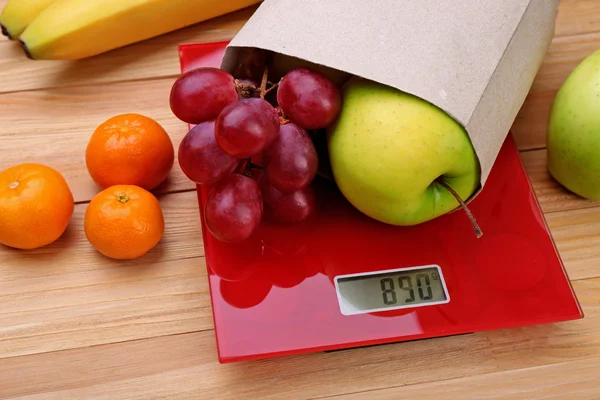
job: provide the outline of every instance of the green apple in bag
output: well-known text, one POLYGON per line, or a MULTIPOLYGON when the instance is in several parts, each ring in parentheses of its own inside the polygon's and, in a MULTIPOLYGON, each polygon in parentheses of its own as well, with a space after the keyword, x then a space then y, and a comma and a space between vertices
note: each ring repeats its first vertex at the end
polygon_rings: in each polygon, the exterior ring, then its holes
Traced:
POLYGON ((361 212, 378 221, 399 226, 408 226, 423 223, 455 210, 460 204, 451 191, 466 201, 480 186, 480 169, 478 159, 465 129, 445 112, 430 103, 419 98, 391 87, 359 78, 352 78, 343 88, 343 107, 337 122, 328 130, 328 148, 332 172, 339 188, 348 201, 361 212))

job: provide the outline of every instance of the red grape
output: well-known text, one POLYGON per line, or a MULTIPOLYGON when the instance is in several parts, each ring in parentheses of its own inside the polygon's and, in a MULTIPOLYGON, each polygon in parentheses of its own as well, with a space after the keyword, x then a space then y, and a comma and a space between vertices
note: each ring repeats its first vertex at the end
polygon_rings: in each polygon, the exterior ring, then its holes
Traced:
POLYGON ((242 161, 224 152, 217 143, 214 132, 215 121, 209 121, 198 124, 189 131, 180 143, 178 151, 178 158, 179 164, 182 170, 187 177, 194 182, 200 184, 209 184, 214 183, 227 175, 232 174, 242 161))
POLYGON ((263 99, 257 98, 249 98, 240 100, 226 107, 221 113, 216 121, 215 132, 217 141, 223 150, 233 156, 240 158, 251 157, 261 152, 272 143, 279 131, 280 124, 277 112, 273 106, 263 99))
POLYGON ((256 181, 246 176, 239 174, 233 174, 224 178, 216 184, 209 194, 205 207, 205 219, 207 227, 212 234, 219 240, 230 243, 243 241, 251 236, 259 226, 263 215, 263 202, 262 195, 256 181))
POLYGON ((281 81, 277 91, 277 99, 280 107, 290 120, 305 129, 319 129, 328 127, 337 117, 341 109, 341 94, 334 84, 324 75, 305 68, 296 68, 285 75, 281 81))
POLYGON ((238 100, 238 95, 233 76, 229 73, 221 69, 209 67, 205 67, 189 71, 178 78, 172 87, 170 95, 170 106, 172 111, 177 118, 187 123, 194 124, 216 119, 221 111, 228 105, 238 100))
POLYGON ((311 139, 306 131, 293 123, 288 123, 280 127, 279 133, 276 138, 263 154, 263 160, 265 172, 271 184, 277 189, 283 192, 294 192, 306 188, 313 180, 317 172, 318 166, 318 158, 316 150, 311 139))
POLYGON ((263 197, 265 206, 265 214, 271 219, 278 222, 287 223, 299 223, 307 219, 314 213, 316 206, 316 198, 314 190, 310 187, 305 188, 294 192, 284 193, 272 186, 266 176, 262 176, 259 182, 263 197))

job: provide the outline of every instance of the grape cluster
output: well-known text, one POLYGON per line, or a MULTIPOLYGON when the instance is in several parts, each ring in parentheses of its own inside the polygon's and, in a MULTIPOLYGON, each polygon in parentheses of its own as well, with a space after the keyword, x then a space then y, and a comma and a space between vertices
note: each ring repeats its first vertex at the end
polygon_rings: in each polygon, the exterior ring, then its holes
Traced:
POLYGON ((236 79, 231 73, 218 68, 202 67, 185 73, 177 79, 171 90, 170 107, 177 118, 194 126, 181 141, 178 152, 180 166, 187 177, 197 184, 211 186, 204 208, 204 215, 207 228, 219 241, 234 243, 248 239, 257 229, 264 217, 283 223, 299 223, 312 216, 316 207, 315 193, 311 185, 317 174, 319 162, 312 135, 333 123, 341 110, 341 95, 337 87, 324 75, 304 67, 291 70, 277 83, 269 85, 266 68, 261 83, 245 78, 236 79), (274 89, 277 96, 266 96, 274 89))

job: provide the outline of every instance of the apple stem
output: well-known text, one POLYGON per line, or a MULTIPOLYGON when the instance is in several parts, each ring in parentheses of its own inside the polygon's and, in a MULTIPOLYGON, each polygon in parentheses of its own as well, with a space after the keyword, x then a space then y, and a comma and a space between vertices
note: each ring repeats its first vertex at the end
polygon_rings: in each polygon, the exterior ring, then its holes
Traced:
POLYGON ((463 209, 467 215, 471 223, 476 234, 477 238, 481 238, 484 235, 481 229, 471 211, 464 201, 461 198, 457 192, 441 178, 436 181, 452 194, 460 204, 463 209))
POLYGON ((260 89, 260 98, 263 99, 264 99, 267 92, 266 93, 266 89, 268 81, 268 66, 266 66, 264 70, 261 84, 260 89))

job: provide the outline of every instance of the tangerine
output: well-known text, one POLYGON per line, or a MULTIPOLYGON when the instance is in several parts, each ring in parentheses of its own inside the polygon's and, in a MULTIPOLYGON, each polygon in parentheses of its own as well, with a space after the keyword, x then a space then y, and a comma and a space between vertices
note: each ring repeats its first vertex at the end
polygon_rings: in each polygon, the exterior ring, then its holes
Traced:
POLYGON ((72 217, 74 209, 74 199, 71 191, 64 177, 57 171, 48 166, 34 163, 25 163, 8 168, 0 173, 0 243, 13 248, 28 250, 42 247, 52 243, 63 235, 72 217))
POLYGON ((143 188, 133 185, 114 185, 100 192, 92 199, 87 208, 84 219, 84 231, 87 239, 96 250, 107 257, 121 260, 139 258, 158 244, 164 234, 164 218, 159 201, 153 194, 143 188))
POLYGON ((174 165, 174 146, 168 134, 160 124, 151 118, 138 114, 129 113, 115 116, 100 124, 91 136, 86 149, 86 164, 88 171, 95 183, 104 189, 116 185, 135 185, 150 191, 162 183, 168 176, 174 165))

